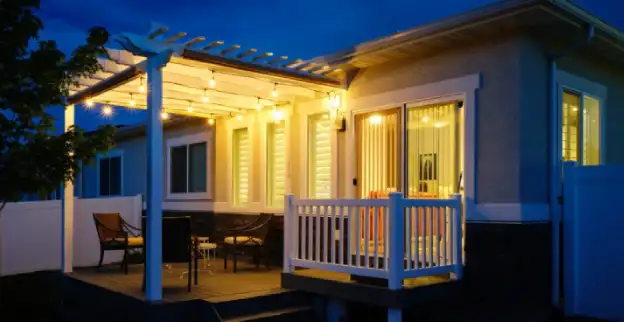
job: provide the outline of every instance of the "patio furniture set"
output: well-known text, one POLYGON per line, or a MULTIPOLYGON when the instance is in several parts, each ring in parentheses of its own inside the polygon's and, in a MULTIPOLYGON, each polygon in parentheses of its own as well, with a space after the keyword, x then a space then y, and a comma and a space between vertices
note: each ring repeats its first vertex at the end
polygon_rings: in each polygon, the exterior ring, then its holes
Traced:
MULTIPOLYGON (((228 257, 231 256, 233 263, 233 272, 236 273, 237 269, 238 257, 242 255, 251 255, 258 269, 262 260, 268 270, 269 266, 267 253, 266 240, 273 214, 263 213, 254 220, 246 224, 235 227, 217 227, 214 235, 221 236, 213 239, 208 236, 201 236, 196 233, 189 216, 163 217, 162 246, 162 263, 188 263, 188 270, 182 274, 188 273, 188 290, 191 291, 191 278, 193 275, 197 286, 198 259, 202 258, 204 268, 208 267, 211 252, 214 260, 218 252, 224 259, 224 269, 227 269, 228 257)), ((142 254, 146 254, 144 240, 149 232, 146 228, 146 217, 142 217, 142 224, 140 229, 131 225, 122 218, 119 213, 94 213, 93 217, 100 244, 100 255, 98 269, 102 266, 104 252, 114 250, 123 252, 123 257, 120 265, 125 274, 128 274, 129 251, 140 249, 142 254)))

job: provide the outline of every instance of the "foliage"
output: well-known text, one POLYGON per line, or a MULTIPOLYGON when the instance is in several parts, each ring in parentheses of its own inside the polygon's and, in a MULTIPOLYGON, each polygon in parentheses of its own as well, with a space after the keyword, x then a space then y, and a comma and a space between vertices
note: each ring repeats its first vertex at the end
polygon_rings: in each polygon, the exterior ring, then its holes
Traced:
POLYGON ((106 126, 88 134, 76 126, 61 134, 55 134, 54 117, 49 112, 49 106, 66 106, 70 87, 77 85, 77 78, 92 75, 101 69, 96 58, 107 55, 104 46, 108 39, 108 32, 103 28, 97 27, 90 30, 85 44, 76 48, 70 56, 66 56, 52 40, 40 40, 38 35, 44 24, 35 14, 39 7, 39 0, 0 0, 0 194, 1 208, 7 202, 20 200, 24 194, 46 194, 56 190, 63 181, 74 180, 78 172, 80 163, 90 161, 97 153, 108 150, 113 144, 114 127, 106 126))

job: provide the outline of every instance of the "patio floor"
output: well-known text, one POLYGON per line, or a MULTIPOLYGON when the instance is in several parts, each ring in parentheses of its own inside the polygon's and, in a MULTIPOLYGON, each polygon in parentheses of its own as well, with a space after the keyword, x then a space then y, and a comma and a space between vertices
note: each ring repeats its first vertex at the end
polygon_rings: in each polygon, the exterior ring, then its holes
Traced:
MULTIPOLYGON (((288 291, 280 287, 280 268, 275 267, 269 270, 263 267, 258 269, 252 265, 239 260, 237 273, 233 273, 231 262, 228 266, 228 270, 223 270, 223 259, 213 260, 211 266, 204 269, 199 261, 198 286, 193 285, 191 292, 187 292, 187 276, 180 277, 187 268, 186 264, 173 264, 171 268, 163 268, 163 302, 179 302, 199 299, 214 303, 250 298, 272 294, 276 294, 288 291)), ((128 275, 125 275, 118 265, 105 266, 100 269, 92 268, 78 268, 68 275, 72 278, 116 292, 124 294, 145 301, 145 297, 141 289, 143 274, 143 264, 140 265, 130 265, 128 275)))

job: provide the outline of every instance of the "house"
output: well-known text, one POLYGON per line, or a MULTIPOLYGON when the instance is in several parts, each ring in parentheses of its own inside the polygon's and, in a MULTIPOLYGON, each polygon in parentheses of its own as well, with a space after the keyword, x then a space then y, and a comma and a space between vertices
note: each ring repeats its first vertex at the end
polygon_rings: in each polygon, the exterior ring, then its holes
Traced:
MULTIPOLYGON (((198 38, 174 45, 161 36, 168 30, 158 27, 145 36, 123 35, 126 51, 111 51, 113 60, 105 62, 106 75, 83 81, 70 98, 72 104, 95 102, 140 108, 153 107, 147 127, 121 129, 116 149, 98 159, 96 167, 85 169, 80 193, 85 196, 146 194, 154 212, 173 210, 237 214, 284 213, 284 195, 292 194, 299 199, 358 199, 381 198, 395 191, 410 199, 447 199, 458 193, 463 199, 465 268, 464 280, 482 294, 504 294, 543 305, 559 305, 561 189, 563 161, 576 161, 584 165, 623 163, 624 149, 618 139, 624 131, 618 124, 624 119, 623 62, 624 34, 571 2, 562 0, 520 0, 502 2, 398 33, 317 58, 290 62, 269 53, 250 58, 256 51, 224 46, 217 42, 203 46, 198 38), (159 120, 161 106, 166 113, 196 116, 209 121, 159 120), (146 71, 154 98, 142 92, 146 71), (161 66, 149 61, 164 60, 161 66), (160 138, 160 123, 165 131, 160 138)), ((385 234, 381 224, 370 229, 371 234, 385 234)))

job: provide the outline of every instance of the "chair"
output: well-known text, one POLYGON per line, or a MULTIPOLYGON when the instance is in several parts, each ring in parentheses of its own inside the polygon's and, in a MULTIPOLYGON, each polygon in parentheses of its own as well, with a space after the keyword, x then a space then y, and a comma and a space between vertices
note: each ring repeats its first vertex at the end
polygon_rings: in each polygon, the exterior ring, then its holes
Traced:
MULTIPOLYGON (((192 255, 197 252, 196 248, 196 244, 191 235, 191 222, 190 217, 163 217, 162 228, 162 263, 188 263, 188 281, 187 286, 189 293, 191 290, 191 281, 193 275, 196 286, 198 282, 197 267, 198 269, 197 256, 192 255)), ((146 239, 150 233, 146 225, 146 216, 142 217, 142 226, 146 239)), ((143 285, 141 289, 145 290, 145 281, 146 277, 145 270, 148 261, 144 261, 143 285)), ((142 253, 146 254, 146 245, 142 253)))
POLYGON ((140 237, 140 230, 129 224, 121 217, 119 213, 93 213, 94 221, 100 244, 100 255, 98 268, 102 267, 104 252, 110 250, 123 250, 124 252, 121 267, 127 275, 128 273, 128 250, 142 248, 144 243, 143 237, 140 237))
POLYGON ((225 229, 221 231, 221 235, 224 236, 223 240, 220 244, 224 254, 224 269, 227 269, 227 264, 228 254, 232 254, 233 258, 233 272, 237 273, 237 256, 245 253, 245 251, 250 250, 255 254, 253 256, 257 269, 260 265, 260 258, 263 258, 267 269, 269 268, 265 244, 266 238, 269 228, 269 224, 274 214, 262 213, 256 220, 243 226, 229 229, 225 229))

